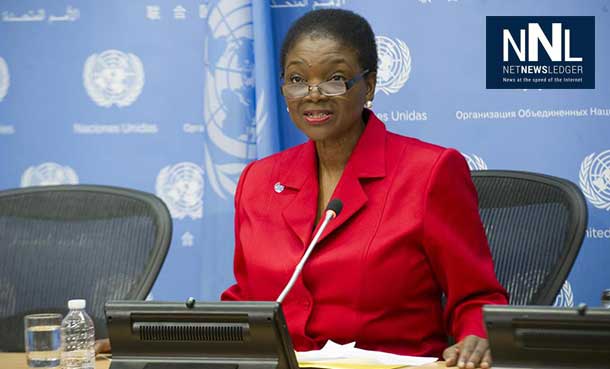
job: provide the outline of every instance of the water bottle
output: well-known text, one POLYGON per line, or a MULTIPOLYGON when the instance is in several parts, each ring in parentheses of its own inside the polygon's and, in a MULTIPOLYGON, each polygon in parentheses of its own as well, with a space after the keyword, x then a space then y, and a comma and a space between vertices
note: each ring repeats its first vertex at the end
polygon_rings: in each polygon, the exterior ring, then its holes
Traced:
POLYGON ((86 301, 81 299, 68 301, 68 306, 70 310, 63 320, 61 326, 63 350, 62 355, 62 367, 65 369, 95 369, 95 351, 94 347, 95 343, 94 326, 93 322, 89 316, 85 311, 86 301))
POLYGON ((601 298, 601 305, 603 308, 607 308, 610 309, 610 289, 607 289, 603 291, 601 298))

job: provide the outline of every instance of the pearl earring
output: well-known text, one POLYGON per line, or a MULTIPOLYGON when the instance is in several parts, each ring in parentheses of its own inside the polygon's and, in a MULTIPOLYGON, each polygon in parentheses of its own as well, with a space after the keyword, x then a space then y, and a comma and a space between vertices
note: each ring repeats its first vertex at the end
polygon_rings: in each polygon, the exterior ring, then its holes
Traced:
POLYGON ((286 111, 289 113, 290 112, 289 107, 286 107, 286 111))
POLYGON ((370 109, 372 108, 373 104, 371 100, 370 100, 366 101, 366 102, 364 106, 365 108, 370 109))

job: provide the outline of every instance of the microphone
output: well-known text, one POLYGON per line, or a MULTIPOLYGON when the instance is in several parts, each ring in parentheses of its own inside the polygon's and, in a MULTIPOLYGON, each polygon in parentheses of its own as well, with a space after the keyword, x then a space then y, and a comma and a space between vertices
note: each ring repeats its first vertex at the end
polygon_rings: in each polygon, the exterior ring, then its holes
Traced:
POLYGON ((292 288, 302 270, 304 265, 311 253, 319 238, 330 221, 332 219, 339 215, 343 207, 343 202, 339 199, 336 198, 331 200, 327 206, 323 222, 312 240, 303 256, 297 265, 289 281, 275 302, 282 303, 286 296, 292 288))
POLYGON ((334 214, 332 218, 336 217, 342 210, 343 206, 342 200, 336 198, 331 200, 327 206, 327 213, 330 211, 334 213, 334 214))

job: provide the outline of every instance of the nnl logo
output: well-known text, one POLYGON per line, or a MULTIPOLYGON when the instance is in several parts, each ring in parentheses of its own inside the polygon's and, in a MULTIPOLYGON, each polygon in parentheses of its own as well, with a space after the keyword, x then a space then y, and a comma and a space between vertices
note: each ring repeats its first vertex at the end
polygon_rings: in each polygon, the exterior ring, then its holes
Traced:
POLYGON ((595 88, 595 17, 508 17, 488 16, 486 20, 486 88, 501 89, 558 89, 595 88))
POLYGON ((518 59, 523 62, 527 61, 534 62, 539 62, 539 44, 543 47, 551 61, 556 62, 566 61, 567 62, 583 62, 583 57, 571 57, 571 32, 569 28, 564 28, 562 33, 562 23, 552 23, 551 41, 550 42, 539 23, 528 23, 528 29, 519 29, 519 41, 518 45, 509 29, 503 29, 503 62, 509 62, 509 46, 511 46, 518 59), (528 51, 526 60, 526 50, 528 51), (527 35, 527 44, 526 41, 526 33, 527 35), (562 46, 564 51, 562 54, 562 46))

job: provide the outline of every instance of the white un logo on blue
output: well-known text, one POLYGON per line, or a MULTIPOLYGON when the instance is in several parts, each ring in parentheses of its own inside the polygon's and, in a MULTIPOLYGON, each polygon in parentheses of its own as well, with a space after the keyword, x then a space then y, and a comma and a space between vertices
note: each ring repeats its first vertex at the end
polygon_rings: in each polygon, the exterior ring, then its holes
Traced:
POLYGON ((566 280, 563 285, 562 288, 556 297, 555 301, 553 306, 558 307, 574 307, 574 297, 572 287, 569 281, 566 280))
POLYGON ((36 166, 29 166, 24 172, 21 178, 21 187, 40 186, 75 184, 79 184, 79 179, 77 173, 71 167, 62 165, 52 162, 47 162, 36 166))
POLYGON ((209 9, 207 36, 205 42, 204 71, 206 78, 204 94, 204 120, 206 128, 206 143, 204 149, 205 168, 209 184, 216 194, 224 199, 234 194, 238 177, 248 161, 256 158, 257 131, 261 131, 267 119, 264 107, 265 101, 263 96, 258 100, 259 110, 255 103, 255 89, 252 22, 252 7, 249 1, 222 0, 209 9))
POLYGON ((378 52, 379 63, 377 77, 376 91, 381 91, 388 95, 398 92, 405 84, 409 78, 411 71, 411 56, 410 51, 405 42, 397 38, 395 40, 385 36, 377 36, 376 40, 378 52))
POLYGON ((144 84, 144 69, 141 61, 136 55, 129 53, 129 54, 116 50, 107 50, 99 54, 93 54, 86 60, 83 73, 83 81, 85 89, 92 100, 98 105, 104 107, 110 107, 114 105, 121 107, 129 106, 137 99, 141 92, 144 84))
POLYGON ((1 57, 0 58, 0 102, 2 101, 7 94, 10 83, 10 78, 9 73, 8 66, 5 60, 1 57))
POLYGON ((471 171, 476 170, 486 170, 489 168, 488 167, 484 160, 479 156, 475 154, 470 154, 461 153, 462 155, 466 160, 468 166, 471 171))
POLYGON ((597 155, 593 153, 584 158, 579 173, 579 183, 583 193, 590 203, 599 209, 610 210, 610 150, 605 150, 597 155))
POLYGON ((174 165, 164 167, 159 173, 156 180, 156 193, 166 204, 173 218, 179 219, 183 219, 188 216, 192 219, 201 219, 203 214, 204 173, 202 169, 196 164, 189 162, 182 162, 174 165))

